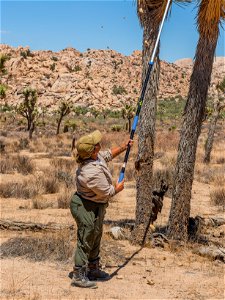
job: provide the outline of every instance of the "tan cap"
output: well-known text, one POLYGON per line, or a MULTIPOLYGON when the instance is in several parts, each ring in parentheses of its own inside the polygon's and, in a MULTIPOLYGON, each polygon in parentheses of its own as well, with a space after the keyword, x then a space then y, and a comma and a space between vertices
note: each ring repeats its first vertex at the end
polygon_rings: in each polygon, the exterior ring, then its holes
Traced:
POLYGON ((100 131, 98 130, 96 130, 90 134, 83 136, 77 141, 76 147, 78 155, 81 159, 86 159, 90 157, 94 149, 94 146, 99 143, 102 139, 102 135, 100 131))

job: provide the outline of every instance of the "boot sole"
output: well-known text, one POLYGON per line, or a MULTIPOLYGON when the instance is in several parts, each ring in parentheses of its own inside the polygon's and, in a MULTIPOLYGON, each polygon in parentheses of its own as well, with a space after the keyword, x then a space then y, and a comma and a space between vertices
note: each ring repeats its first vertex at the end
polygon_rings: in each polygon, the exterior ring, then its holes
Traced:
POLYGON ((97 289, 98 288, 97 284, 96 286, 81 286, 74 284, 76 283, 71 283, 71 286, 81 288, 86 288, 93 289, 97 289))

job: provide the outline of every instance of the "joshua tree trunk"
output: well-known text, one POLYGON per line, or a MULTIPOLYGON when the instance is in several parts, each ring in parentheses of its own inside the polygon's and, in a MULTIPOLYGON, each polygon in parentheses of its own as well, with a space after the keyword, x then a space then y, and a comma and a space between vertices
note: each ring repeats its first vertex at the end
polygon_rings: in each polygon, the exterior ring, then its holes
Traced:
POLYGON ((220 112, 223 107, 220 102, 219 98, 219 94, 218 97, 215 102, 214 105, 214 111, 209 127, 208 136, 205 145, 205 154, 203 162, 205 163, 209 163, 211 158, 211 153, 213 146, 214 139, 214 135, 216 130, 216 126, 220 113, 220 112))
MULTIPOLYGON (((132 242, 136 244, 143 244, 147 235, 152 209, 152 188, 153 166, 154 147, 155 135, 155 126, 157 102, 157 96, 159 72, 159 65, 158 52, 157 54, 154 66, 154 70, 149 81, 144 100, 140 116, 139 128, 138 137, 139 135, 138 146, 138 156, 135 165, 137 172, 137 192, 136 215, 135 227, 132 233, 132 242)), ((157 33, 150 28, 154 27, 148 24, 144 27, 143 46, 143 72, 142 83, 144 81, 152 51, 155 44, 157 33)))
POLYGON ((172 204, 169 218, 168 235, 172 238, 176 239, 187 240, 188 236, 187 229, 190 213, 190 205, 196 155, 197 144, 201 129, 202 121, 204 117, 208 89, 210 84, 214 55, 217 43, 218 32, 217 30, 213 38, 207 38, 207 36, 200 36, 197 47, 195 61, 191 78, 188 97, 185 109, 184 119, 182 125, 175 172, 175 177, 172 198, 172 204))
POLYGON ((128 132, 132 131, 131 130, 131 124, 132 118, 128 118, 128 132))
POLYGON ((58 120, 57 127, 56 135, 58 135, 60 130, 60 127, 63 117, 64 116, 60 115, 58 120))
POLYGON ((35 124, 32 120, 29 130, 29 139, 32 139, 33 133, 35 128, 35 124))

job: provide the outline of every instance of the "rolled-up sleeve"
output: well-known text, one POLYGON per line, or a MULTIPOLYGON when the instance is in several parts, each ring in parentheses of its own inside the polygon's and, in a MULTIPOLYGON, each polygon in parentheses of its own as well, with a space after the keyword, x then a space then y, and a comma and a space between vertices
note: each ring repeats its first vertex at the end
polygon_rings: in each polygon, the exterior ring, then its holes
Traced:
POLYGON ((96 167, 91 173, 90 171, 87 181, 87 188, 88 188, 94 192, 98 197, 103 198, 107 198, 111 197, 115 195, 115 189, 113 185, 108 182, 106 177, 103 171, 100 167, 96 167))
POLYGON ((105 151, 100 151, 99 154, 103 157, 106 162, 108 162, 112 160, 112 153, 110 149, 109 149, 105 151))

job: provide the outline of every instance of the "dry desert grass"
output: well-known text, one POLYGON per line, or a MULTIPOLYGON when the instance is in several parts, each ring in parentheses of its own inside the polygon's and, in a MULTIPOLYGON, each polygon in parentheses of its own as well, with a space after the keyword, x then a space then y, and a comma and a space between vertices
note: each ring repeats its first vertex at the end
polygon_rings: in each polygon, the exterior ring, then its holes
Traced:
MULTIPOLYGON (((136 195, 134 163, 137 151, 137 140, 133 147, 127 169, 125 190, 113 199, 108 207, 105 223, 101 254, 104 267, 113 275, 111 280, 104 283, 100 281, 98 290, 81 290, 70 287, 70 281, 67 275, 72 267, 73 250, 76 240, 76 227, 68 209, 69 201, 75 189, 74 174, 76 167, 76 162, 71 156, 71 141, 72 135, 68 133, 57 136, 35 136, 34 141, 28 141, 23 133, 15 133, 11 132, 9 136, 4 137, 5 149, 2 153, 0 193, 1 197, 1 219, 50 225, 61 225, 66 227, 58 231, 2 230, 1 245, 1 279, 2 299, 139 299, 223 299, 223 263, 219 260, 214 260, 200 256, 194 252, 196 246, 194 242, 185 244, 175 243, 163 243, 159 246, 153 245, 150 240, 145 248, 141 249, 130 244, 126 239, 114 240, 109 233, 110 228, 115 225, 123 228, 125 236, 129 235, 129 227, 125 224, 133 224, 135 217, 135 199, 136 195)), ((217 137, 212 156, 212 163, 204 166, 202 159, 205 132, 203 131, 198 149, 192 200, 192 216, 199 215, 204 218, 223 217, 224 197, 224 190, 221 186, 224 182, 223 132, 217 137)), ((163 228, 167 223, 171 200, 171 191, 179 134, 177 130, 170 131, 161 128, 158 132, 155 152, 156 156, 154 162, 154 186, 157 188, 162 177, 169 183, 170 187, 165 197, 163 209, 155 225, 159 228, 163 228)), ((122 132, 105 132, 103 143, 103 149, 120 144, 128 139, 128 133, 122 132)), ((209 240, 219 245, 224 234, 220 226, 211 229, 204 233, 209 240)), ((123 159, 123 154, 109 165, 116 182, 123 159)))

